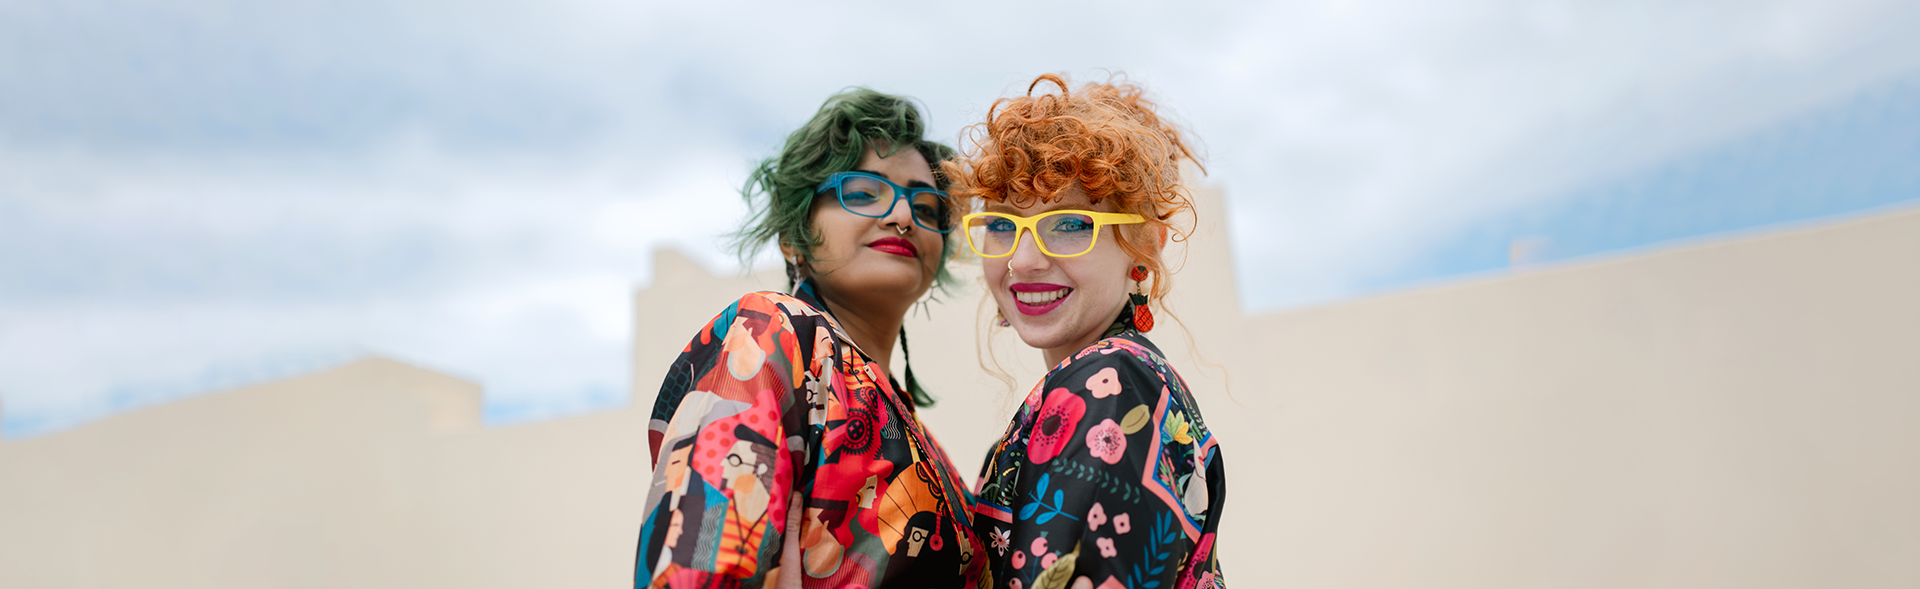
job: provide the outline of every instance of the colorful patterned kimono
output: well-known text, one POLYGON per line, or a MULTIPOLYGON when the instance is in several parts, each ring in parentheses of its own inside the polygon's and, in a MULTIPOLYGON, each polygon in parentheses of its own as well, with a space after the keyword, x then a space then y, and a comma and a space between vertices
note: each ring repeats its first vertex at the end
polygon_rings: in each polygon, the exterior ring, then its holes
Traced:
POLYGON ((895 584, 917 587, 971 587, 983 565, 977 557, 984 548, 969 526, 970 497, 942 449, 918 421, 913 405, 823 310, 808 282, 794 296, 763 291, 742 297, 704 327, 672 365, 654 406, 649 438, 655 467, 636 559, 636 587, 771 587, 783 576, 798 575, 804 587, 876 587, 895 584), (803 570, 779 570, 793 494, 803 497, 797 530, 803 570))
POLYGON ((1221 453, 1185 384, 1156 347, 1131 326, 1131 314, 1125 312, 1101 340, 1056 365, 1026 399, 1002 440, 989 452, 981 477, 973 526, 988 542, 988 573, 982 586, 1034 589, 1063 587, 1084 575, 1099 589, 1183 589, 1224 586, 1214 544, 1226 491, 1221 453))

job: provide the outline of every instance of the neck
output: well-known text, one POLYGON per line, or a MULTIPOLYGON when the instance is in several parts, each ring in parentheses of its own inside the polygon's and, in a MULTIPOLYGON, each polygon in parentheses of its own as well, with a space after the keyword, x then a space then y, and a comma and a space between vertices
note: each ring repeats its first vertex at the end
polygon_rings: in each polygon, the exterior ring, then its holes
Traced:
POLYGON ((1083 349, 1096 343, 1100 338, 1101 333, 1096 333, 1090 337, 1065 346, 1042 350, 1045 366, 1049 371, 1063 360, 1083 349))
POLYGON ((864 300, 849 300, 843 293, 826 291, 816 280, 815 289, 821 289, 822 301, 836 320, 854 342, 879 368, 883 375, 892 375, 890 368, 892 352, 903 324, 905 313, 911 304, 871 304, 864 300))
POLYGON ((1042 350, 1046 368, 1050 370, 1061 361, 1103 339, 1115 320, 1119 319, 1122 313, 1126 311, 1125 302, 1108 313, 1098 315, 1109 317, 1109 321, 1098 325, 1096 329, 1087 332, 1062 346, 1042 350))

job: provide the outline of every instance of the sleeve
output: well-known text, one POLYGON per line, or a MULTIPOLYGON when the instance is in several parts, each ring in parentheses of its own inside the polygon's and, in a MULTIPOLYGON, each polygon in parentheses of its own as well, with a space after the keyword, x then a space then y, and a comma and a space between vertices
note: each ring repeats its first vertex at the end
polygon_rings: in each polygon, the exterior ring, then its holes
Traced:
POLYGON ((995 585, 1035 588, 1062 587, 1083 576, 1098 588, 1173 589, 1199 537, 1196 521, 1184 506, 1177 484, 1193 480, 1194 462, 1174 463, 1184 435, 1166 381, 1140 358, 1122 349, 1106 348, 1082 357, 1047 379, 1030 430, 1012 505, 1011 549, 1009 577, 995 585))
POLYGON ((807 428, 806 387, 811 367, 792 318, 777 301, 757 292, 730 305, 697 334, 671 366, 655 403, 648 439, 654 464, 635 561, 635 587, 730 587, 759 585, 778 561, 790 493, 796 477, 793 445, 803 443, 807 428))

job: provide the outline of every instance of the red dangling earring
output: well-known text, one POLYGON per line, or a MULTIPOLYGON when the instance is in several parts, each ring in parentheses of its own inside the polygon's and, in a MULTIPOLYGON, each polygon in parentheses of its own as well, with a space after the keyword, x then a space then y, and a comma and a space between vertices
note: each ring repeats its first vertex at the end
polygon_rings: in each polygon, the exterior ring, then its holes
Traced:
POLYGON ((1148 298, 1144 292, 1144 287, 1142 283, 1147 277, 1147 269, 1143 266, 1138 265, 1129 271, 1129 277, 1136 282, 1136 292, 1129 295, 1133 310, 1132 322, 1135 329, 1141 332, 1150 332, 1154 326, 1154 318, 1148 306, 1148 298))

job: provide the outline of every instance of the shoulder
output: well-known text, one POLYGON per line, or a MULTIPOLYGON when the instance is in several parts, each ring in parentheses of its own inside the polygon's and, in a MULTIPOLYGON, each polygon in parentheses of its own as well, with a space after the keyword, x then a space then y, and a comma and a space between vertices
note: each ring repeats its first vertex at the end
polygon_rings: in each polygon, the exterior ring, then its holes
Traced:
MULTIPOLYGON (((1201 423, 1198 404, 1185 381, 1157 347, 1137 331, 1124 334, 1104 339, 1094 347, 1104 347, 1100 352, 1112 351, 1107 356, 1120 358, 1119 363, 1126 365, 1119 373, 1124 377, 1129 375, 1137 380, 1148 381, 1153 390, 1140 401, 1157 404, 1154 411, 1157 422, 1190 422, 1197 437, 1206 437, 1205 428, 1201 423)), ((1184 440, 1188 436, 1169 433, 1184 440)))
POLYGON ((770 312, 793 316, 802 316, 813 317, 820 316, 821 312, 811 304, 806 301, 786 293, 774 291, 760 291, 743 295, 735 304, 739 306, 765 310, 770 312))
POLYGON ((1046 386, 1048 390, 1059 388, 1087 392, 1094 400, 1125 393, 1134 398, 1141 396, 1157 397, 1165 384, 1176 378, 1156 349, 1121 335, 1101 339, 1064 360, 1047 375, 1046 386))
POLYGON ((1060 362, 1027 398, 1021 414, 1029 416, 1027 426, 1044 428, 1053 427, 1050 417, 1060 417, 1069 430, 1081 429, 1075 425, 1084 420, 1090 425, 1103 424, 1110 420, 1127 426, 1128 433, 1139 430, 1156 412, 1164 411, 1170 391, 1166 379, 1153 362, 1154 351, 1123 338, 1111 337, 1103 339, 1060 362))
POLYGON ((733 326, 744 322, 759 325, 778 325, 786 329, 791 329, 796 319, 821 317, 821 313, 807 302, 783 293, 768 291, 745 294, 722 310, 712 322, 718 336, 723 337, 733 326))
POLYGON ((1110 418, 1129 435, 1144 429, 1161 452, 1206 452, 1215 443, 1185 382, 1151 343, 1134 333, 1103 339, 1077 353, 1057 366, 1027 400, 1029 414, 1064 413, 1073 416, 1082 416, 1096 424, 1110 418))
POLYGON ((796 373, 811 368, 800 352, 813 347, 819 312, 806 302, 778 292, 756 292, 744 295, 727 305, 696 333, 670 367, 657 397, 653 415, 657 428, 674 414, 690 391, 697 389, 713 392, 725 392, 733 381, 747 381, 763 375, 798 381, 796 373), (773 370, 762 372, 771 363, 773 370))
POLYGON ((1087 402, 1087 453, 1130 476, 1138 472, 1144 489, 1164 502, 1176 514, 1190 539, 1195 539, 1219 506, 1215 496, 1224 497, 1224 483, 1217 459, 1218 440, 1214 438, 1186 384, 1157 348, 1135 331, 1104 339, 1075 355, 1073 364, 1063 365, 1061 385, 1080 392, 1087 402), (1094 419, 1096 414, 1113 420, 1094 419))
POLYGON ((784 293, 765 291, 746 294, 724 308, 695 336, 689 350, 697 349, 703 344, 723 344, 729 346, 756 344, 770 351, 785 336, 790 334, 809 345, 819 339, 815 331, 829 331, 823 314, 808 302, 784 293))

